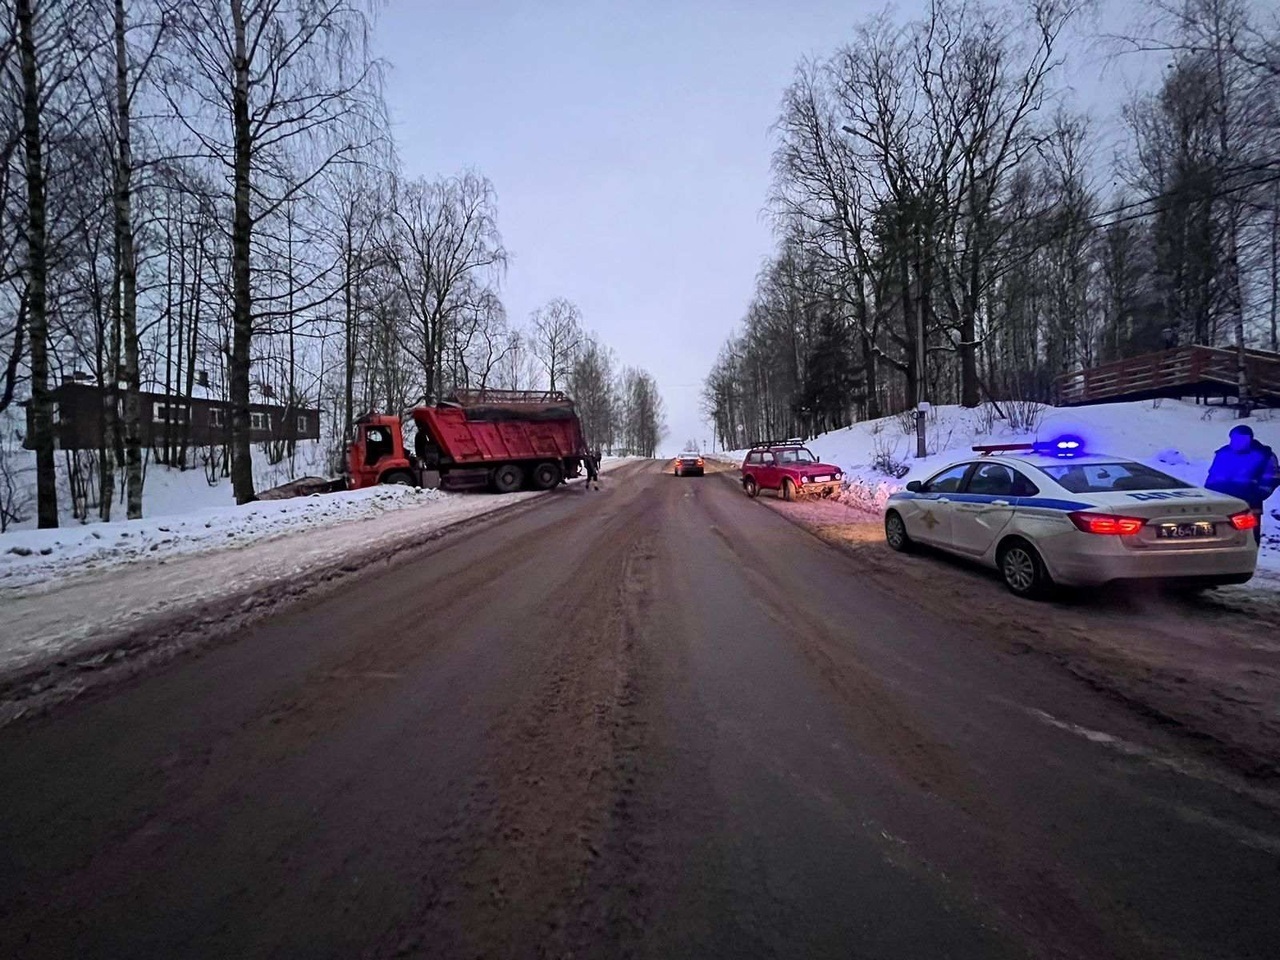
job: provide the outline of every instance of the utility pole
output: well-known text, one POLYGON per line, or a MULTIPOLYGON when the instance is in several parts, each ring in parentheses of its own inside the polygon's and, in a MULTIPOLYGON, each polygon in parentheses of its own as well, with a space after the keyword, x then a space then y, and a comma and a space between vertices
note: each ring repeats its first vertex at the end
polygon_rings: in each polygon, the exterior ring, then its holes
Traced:
POLYGON ((922 279, 917 302, 916 344, 917 390, 915 415, 916 419, 917 446, 916 457, 923 458, 927 455, 926 444, 926 419, 929 407, 926 397, 926 361, 927 356, 925 340, 925 293, 922 279))

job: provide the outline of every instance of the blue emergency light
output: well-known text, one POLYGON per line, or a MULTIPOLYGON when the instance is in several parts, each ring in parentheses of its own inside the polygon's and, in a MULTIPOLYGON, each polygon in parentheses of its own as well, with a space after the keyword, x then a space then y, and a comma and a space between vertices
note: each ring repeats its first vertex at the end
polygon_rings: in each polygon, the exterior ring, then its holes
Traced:
POLYGON ((1072 435, 1064 435, 1053 440, 1030 443, 983 445, 973 446, 973 450, 984 455, 1005 452, 1031 452, 1063 459, 1068 459, 1085 455, 1085 443, 1080 437, 1072 435))
POLYGON ((1085 445, 1081 438, 1071 435, 1065 435, 1042 444, 1035 444, 1036 452, 1060 458, 1071 458, 1083 455, 1085 450, 1085 445))

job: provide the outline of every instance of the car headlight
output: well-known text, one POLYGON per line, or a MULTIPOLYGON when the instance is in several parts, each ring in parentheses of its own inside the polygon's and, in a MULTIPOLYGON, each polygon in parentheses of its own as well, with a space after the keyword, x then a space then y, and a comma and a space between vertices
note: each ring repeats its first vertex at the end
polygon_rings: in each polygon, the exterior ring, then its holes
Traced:
POLYGON ((811 482, 811 475, 802 475, 801 480, 802 483, 806 483, 811 482))

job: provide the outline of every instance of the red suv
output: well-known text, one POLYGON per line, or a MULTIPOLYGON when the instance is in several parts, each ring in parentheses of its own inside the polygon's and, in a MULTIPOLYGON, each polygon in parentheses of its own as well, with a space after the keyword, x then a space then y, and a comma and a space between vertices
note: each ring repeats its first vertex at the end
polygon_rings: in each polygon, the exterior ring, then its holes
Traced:
POLYGON ((820 462, 800 441, 759 443, 751 449, 743 462, 741 483, 748 497, 756 497, 761 490, 775 490, 783 500, 792 500, 802 496, 828 497, 840 488, 843 477, 840 468, 820 462))

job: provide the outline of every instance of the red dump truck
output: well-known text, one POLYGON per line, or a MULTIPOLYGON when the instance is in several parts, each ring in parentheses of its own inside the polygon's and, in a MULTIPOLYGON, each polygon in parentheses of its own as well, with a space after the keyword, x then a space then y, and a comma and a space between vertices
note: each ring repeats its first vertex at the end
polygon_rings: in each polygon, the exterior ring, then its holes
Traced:
POLYGON ((590 456, 573 402, 561 392, 484 390, 462 391, 433 406, 419 406, 409 412, 417 430, 413 454, 406 450, 399 416, 369 413, 357 420, 355 437, 346 450, 346 488, 355 489, 386 483, 420 486, 431 485, 437 474, 442 488, 489 487, 503 493, 526 488, 545 491, 582 472, 584 458, 590 456))

